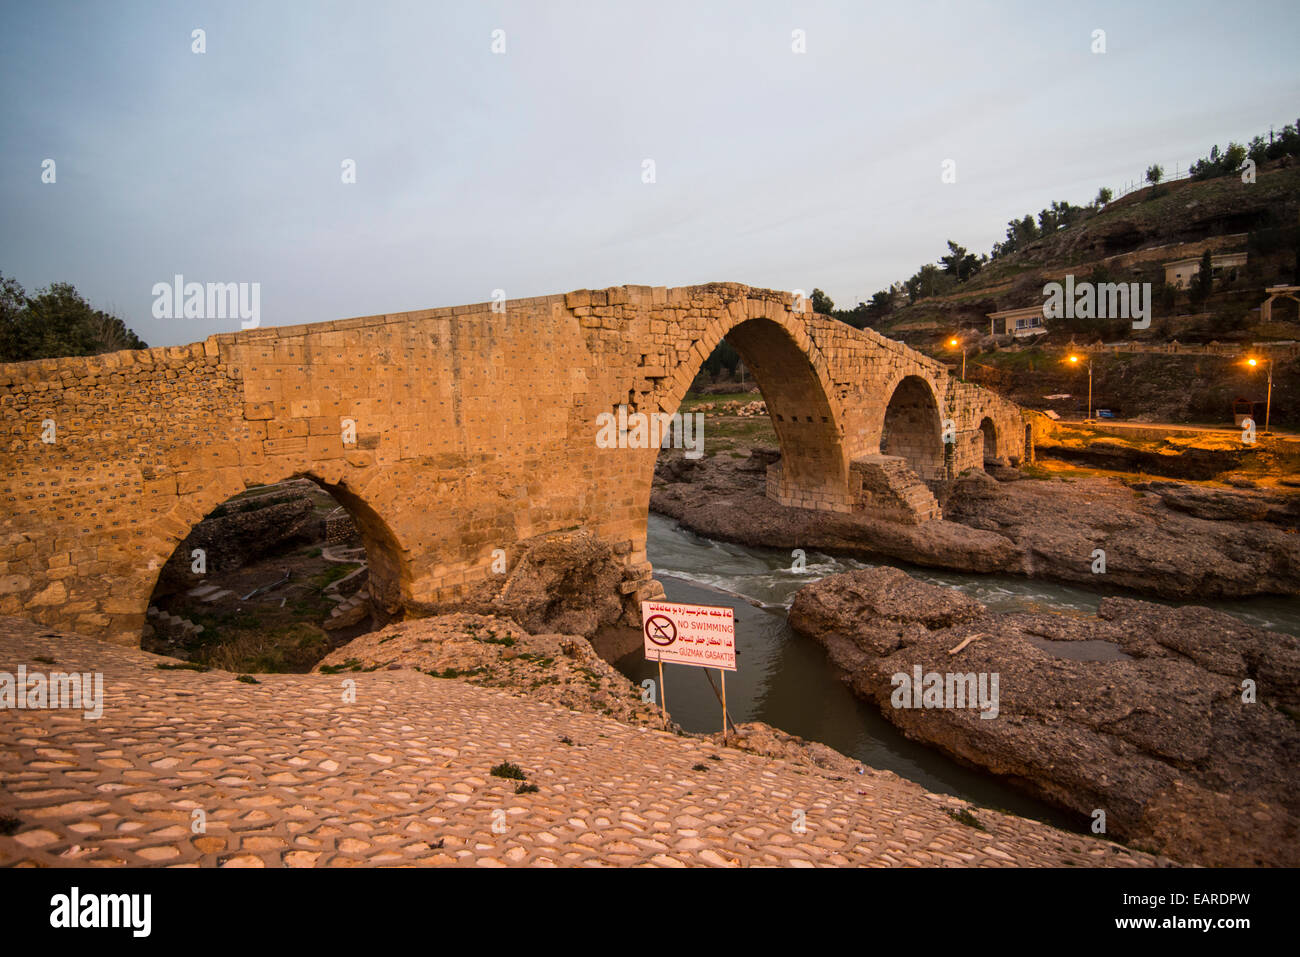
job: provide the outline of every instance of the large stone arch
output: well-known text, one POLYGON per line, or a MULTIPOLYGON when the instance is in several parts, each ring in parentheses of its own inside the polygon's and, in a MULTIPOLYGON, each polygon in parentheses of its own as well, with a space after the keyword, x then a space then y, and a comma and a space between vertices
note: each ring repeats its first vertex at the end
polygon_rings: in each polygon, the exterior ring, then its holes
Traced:
POLYGON ((801 314, 777 308, 770 301, 735 302, 726 312, 726 322, 712 322, 685 359, 678 363, 657 401, 659 411, 675 414, 706 359, 724 339, 734 347, 759 386, 781 448, 782 461, 769 472, 769 494, 785 505, 847 509, 848 456, 844 439, 844 415, 825 359, 804 326, 801 314))
POLYGON ((941 401, 930 381, 921 375, 910 373, 901 376, 889 387, 880 429, 880 450, 883 455, 900 457, 924 482, 942 481, 946 473, 943 437, 943 410, 941 401))

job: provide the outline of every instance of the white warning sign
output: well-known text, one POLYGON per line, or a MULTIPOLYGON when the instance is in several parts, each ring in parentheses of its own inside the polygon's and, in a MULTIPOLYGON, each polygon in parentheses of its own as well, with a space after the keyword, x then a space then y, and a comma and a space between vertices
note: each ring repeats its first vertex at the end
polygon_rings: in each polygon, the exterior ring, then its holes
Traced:
POLYGON ((734 671, 736 655, 733 608, 727 607, 687 605, 644 600, 641 604, 645 654, 648 660, 708 667, 734 671))

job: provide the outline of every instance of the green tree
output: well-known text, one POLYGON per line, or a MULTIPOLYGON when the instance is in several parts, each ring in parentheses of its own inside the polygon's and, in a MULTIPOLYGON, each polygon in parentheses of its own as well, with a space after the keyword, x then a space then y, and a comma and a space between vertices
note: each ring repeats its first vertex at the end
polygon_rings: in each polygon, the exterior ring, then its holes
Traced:
POLYGON ((18 341, 22 326, 22 320, 26 307, 27 297, 22 287, 16 280, 0 276, 0 360, 10 361, 8 357, 19 352, 18 341))
POLYGON ((127 349, 148 348, 119 318, 107 312, 93 308, 69 283, 54 283, 29 298, 14 280, 0 280, 0 361, 23 361, 32 359, 92 355, 127 349))
POLYGON ((812 293, 810 299, 815 313, 830 316, 834 311, 834 303, 822 290, 815 288, 812 293))
POLYGON ((1229 145, 1223 156, 1223 166, 1225 174, 1239 171, 1248 155, 1247 148, 1239 144, 1232 141, 1229 145))
POLYGON ((941 294, 949 289, 956 282, 950 278, 935 264, 927 263, 920 268, 917 273, 908 279, 905 285, 910 302, 941 294))
POLYGON ((1146 181, 1152 184, 1153 186, 1158 185, 1163 178, 1164 172, 1162 167, 1158 164, 1154 164, 1146 170, 1146 181))
POLYGON ((1101 207, 1106 205, 1111 202, 1113 195, 1112 190, 1106 187, 1101 187, 1094 202, 1094 206, 1101 207))
POLYGON ((878 323, 890 314, 894 309, 894 296, 892 290, 879 290, 873 294, 867 306, 867 313, 872 322, 878 323))
POLYGON ((718 344, 702 366, 702 370, 706 372, 714 380, 724 373, 729 377, 733 376, 740 361, 739 354, 725 339, 718 344))
POLYGON ((940 263, 943 268, 944 274, 959 283, 965 282, 977 273, 987 261, 987 257, 978 257, 968 251, 965 247, 948 240, 949 255, 940 257, 940 263))

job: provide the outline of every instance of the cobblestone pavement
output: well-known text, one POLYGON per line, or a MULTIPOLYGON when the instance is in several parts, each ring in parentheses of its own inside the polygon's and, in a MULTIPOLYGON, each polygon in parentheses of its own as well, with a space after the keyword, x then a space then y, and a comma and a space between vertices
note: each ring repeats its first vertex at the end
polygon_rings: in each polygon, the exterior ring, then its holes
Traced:
POLYGON ((675 735, 407 670, 337 675, 258 675, 254 685, 227 673, 159 669, 173 660, 80 637, 57 635, 18 619, 0 619, 0 672, 102 671, 104 678, 103 715, 90 721, 78 710, 0 710, 0 831, 0 863, 9 865, 332 866, 399 865, 793 865, 1148 865, 1167 862, 1102 841, 980 808, 973 811, 983 830, 953 818, 963 804, 881 771, 846 776, 720 747, 706 739, 675 735), (536 792, 515 793, 519 783, 489 773, 504 761, 519 766, 536 792), (346 682, 355 682, 355 703, 345 703, 346 682), (194 833, 196 810, 205 818, 205 831, 194 833), (806 832, 796 833, 798 811, 806 820, 806 832))

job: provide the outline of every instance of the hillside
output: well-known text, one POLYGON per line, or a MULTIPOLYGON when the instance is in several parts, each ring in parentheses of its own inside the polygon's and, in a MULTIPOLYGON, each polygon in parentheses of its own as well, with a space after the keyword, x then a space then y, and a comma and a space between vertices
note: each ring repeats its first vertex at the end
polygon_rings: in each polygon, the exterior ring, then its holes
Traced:
MULTIPOLYGON (((1114 409, 1122 418, 1227 425, 1235 397, 1265 400, 1266 376, 1241 362, 1246 352, 1300 339, 1300 321, 1294 301, 1276 300, 1271 323, 1261 323, 1259 308, 1268 285, 1300 283, 1300 164, 1285 160, 1260 166, 1255 184, 1234 175, 1199 182, 1184 180, 1142 189, 1085 215, 1081 221, 995 259, 949 295, 927 298, 896 308, 876 326, 883 333, 959 366, 961 352, 947 343, 958 335, 967 347, 967 376, 1033 408, 1053 408, 1065 415, 1084 411, 1087 373, 1063 361, 1069 351, 1091 351, 1094 357, 1094 406, 1114 409), (991 334, 988 313, 1042 304, 1044 283, 1063 280, 1068 273, 1078 281, 1151 283, 1153 303, 1150 329, 1138 331, 1126 320, 1070 319, 1046 320, 1046 333, 1025 339, 991 334), (1213 253, 1246 252, 1247 262, 1234 277, 1217 280, 1204 300, 1165 284, 1165 262, 1198 257, 1207 249, 1213 253), (1223 355, 1161 355, 1124 353, 1126 349, 1173 343, 1188 345, 1223 344, 1223 355), (1120 354, 1099 352, 1102 342, 1119 346, 1120 354), (1065 394, 1070 400, 1047 400, 1044 396, 1065 394)), ((1300 361, 1291 349, 1275 352, 1272 423, 1283 428, 1300 426, 1300 361)))

